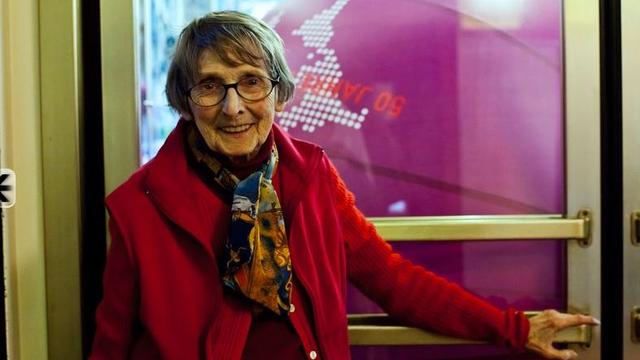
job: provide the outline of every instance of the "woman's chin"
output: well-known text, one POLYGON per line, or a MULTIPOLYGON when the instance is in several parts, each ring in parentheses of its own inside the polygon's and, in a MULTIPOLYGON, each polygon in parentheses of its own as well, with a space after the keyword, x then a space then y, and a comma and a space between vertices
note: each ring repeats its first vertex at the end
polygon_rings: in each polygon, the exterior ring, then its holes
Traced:
POLYGON ((241 149, 229 149, 226 151, 221 152, 224 156, 228 158, 232 163, 239 164, 249 161, 256 153, 255 146, 250 148, 248 147, 244 147, 241 149))

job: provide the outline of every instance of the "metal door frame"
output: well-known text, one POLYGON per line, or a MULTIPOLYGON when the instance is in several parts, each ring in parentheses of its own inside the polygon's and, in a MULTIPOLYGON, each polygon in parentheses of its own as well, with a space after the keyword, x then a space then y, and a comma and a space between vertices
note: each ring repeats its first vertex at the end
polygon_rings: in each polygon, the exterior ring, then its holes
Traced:
POLYGON ((136 46, 137 37, 136 16, 136 0, 101 0, 100 5, 103 108, 103 138, 105 177, 105 194, 110 193, 120 184, 126 180, 139 166, 138 123, 139 106, 138 81, 136 74, 137 55, 136 46))
POLYGON ((640 85, 640 44, 636 38, 640 31, 640 3, 635 0, 621 0, 621 35, 622 65, 623 157, 623 210, 624 216, 623 259, 623 315, 623 342, 624 360, 631 360, 640 358, 640 343, 632 341, 632 326, 638 328, 637 312, 632 319, 633 308, 640 306, 640 282, 638 278, 638 272, 640 261, 640 247, 637 241, 637 234, 639 230, 638 221, 631 216, 640 210, 640 162, 638 158, 640 151, 640 85), (635 228, 635 234, 632 234, 631 228, 635 228))
MULTIPOLYGON (((600 180, 600 45, 599 0, 564 0, 565 104, 566 138, 567 211, 570 215, 584 208, 590 208, 594 219, 601 219, 600 180)), ((601 235, 599 221, 594 221, 592 227, 592 244, 588 247, 582 247, 576 243, 568 243, 567 279, 568 281, 567 308, 570 312, 588 313, 599 318, 601 309, 600 273, 601 235)), ((593 360, 600 359, 601 338, 599 328, 593 328, 591 347, 578 349, 581 360, 593 360)))

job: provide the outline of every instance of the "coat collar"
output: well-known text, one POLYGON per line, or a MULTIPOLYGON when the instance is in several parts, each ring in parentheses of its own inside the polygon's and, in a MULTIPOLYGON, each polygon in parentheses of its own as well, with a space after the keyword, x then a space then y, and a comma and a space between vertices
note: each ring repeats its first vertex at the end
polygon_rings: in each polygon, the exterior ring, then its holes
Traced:
MULTIPOLYGON (((213 235, 213 217, 219 214, 222 208, 229 206, 218 194, 207 186, 189 163, 186 152, 185 139, 186 127, 191 125, 186 121, 181 119, 153 160, 146 165, 146 175, 143 182, 146 191, 154 203, 170 220, 196 238, 211 255, 213 255, 211 240, 213 235)), ((274 124, 272 129, 280 158, 276 175, 280 182, 280 188, 286 192, 283 204, 285 213, 293 213, 310 179, 322 156, 322 151, 318 146, 292 138, 278 126, 274 124)))

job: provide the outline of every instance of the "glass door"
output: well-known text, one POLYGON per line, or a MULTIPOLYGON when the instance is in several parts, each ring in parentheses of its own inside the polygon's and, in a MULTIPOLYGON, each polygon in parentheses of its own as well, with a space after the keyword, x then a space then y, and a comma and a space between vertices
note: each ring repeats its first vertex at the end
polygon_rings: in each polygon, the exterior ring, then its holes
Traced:
MULTIPOLYGON (((159 0, 103 2, 103 29, 124 28, 119 36, 103 31, 105 138, 106 170, 107 192, 123 181, 134 168, 150 158, 179 117, 167 108, 163 93, 167 61, 179 30, 192 18, 212 9, 233 8, 252 11, 275 28, 285 40, 288 60, 297 81, 297 94, 276 122, 293 135, 322 145, 356 196, 358 205, 374 222, 382 234, 402 255, 464 286, 498 306, 537 311, 548 308, 599 315, 599 227, 592 219, 599 219, 599 132, 598 1, 577 0, 403 0, 395 2, 368 0, 258 1, 259 6, 249 6, 249 1, 236 2, 159 0), (141 42, 128 43, 128 32, 141 42)), ((353 359, 497 359, 514 358, 491 346, 438 337, 406 328, 402 334, 393 336, 380 309, 353 288, 349 290, 350 333, 353 359)), ((599 333, 571 333, 559 341, 577 348, 582 359, 599 359, 599 333)), ((517 359, 534 359, 533 355, 522 355, 517 359)))

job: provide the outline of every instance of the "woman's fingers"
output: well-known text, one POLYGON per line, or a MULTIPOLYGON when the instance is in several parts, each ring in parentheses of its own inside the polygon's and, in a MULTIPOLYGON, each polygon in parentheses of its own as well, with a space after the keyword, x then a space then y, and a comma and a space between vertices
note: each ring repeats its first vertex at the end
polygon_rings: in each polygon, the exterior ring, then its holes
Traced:
POLYGON ((550 347, 547 354, 544 355, 549 359, 567 360, 572 359, 577 359, 578 355, 575 351, 571 350, 559 350, 552 347, 550 347))
POLYGON ((562 360, 577 359, 578 355, 575 351, 571 350, 560 350, 555 348, 548 343, 543 344, 539 343, 530 343, 527 347, 531 350, 541 355, 547 359, 562 360))
POLYGON ((591 316, 584 315, 580 314, 566 314, 555 312, 553 316, 557 316, 557 318, 554 322, 559 330, 572 327, 584 325, 599 325, 600 323, 598 320, 591 316))

